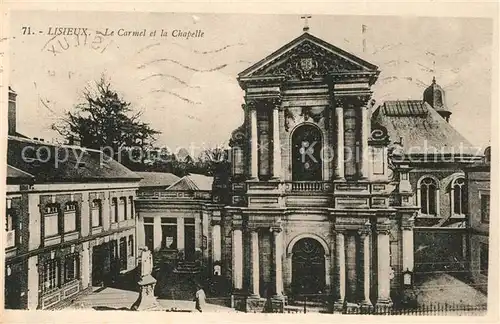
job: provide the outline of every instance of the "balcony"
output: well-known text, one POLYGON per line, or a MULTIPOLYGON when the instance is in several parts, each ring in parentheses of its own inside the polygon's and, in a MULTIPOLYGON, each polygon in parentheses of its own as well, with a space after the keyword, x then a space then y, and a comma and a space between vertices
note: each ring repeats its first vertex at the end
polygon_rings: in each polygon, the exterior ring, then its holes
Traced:
POLYGON ((329 181, 290 181, 285 183, 285 192, 290 192, 294 193, 301 192, 326 192, 331 191, 332 187, 332 183, 329 181))

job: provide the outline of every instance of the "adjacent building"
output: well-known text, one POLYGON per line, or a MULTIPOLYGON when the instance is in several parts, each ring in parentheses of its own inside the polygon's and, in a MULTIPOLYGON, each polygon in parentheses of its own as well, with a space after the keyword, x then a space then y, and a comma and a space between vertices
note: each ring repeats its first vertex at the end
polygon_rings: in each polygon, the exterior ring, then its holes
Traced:
POLYGON ((194 261, 197 257, 201 262, 202 255, 205 262, 208 261, 208 248, 207 243, 211 234, 208 229, 209 215, 212 209, 212 177, 196 174, 192 174, 179 178, 172 174, 166 173, 155 175, 153 181, 153 172, 149 175, 145 173, 138 173, 143 177, 136 202, 136 206, 140 224, 142 225, 143 231, 140 235, 140 239, 151 251, 155 251, 157 256, 161 255, 169 259, 177 259, 179 254, 182 260, 194 261))
POLYGON ((491 177, 490 170, 491 166, 490 157, 490 147, 485 150, 485 157, 484 161, 476 163, 465 169, 466 173, 467 195, 470 232, 469 243, 470 272, 472 277, 472 280, 476 287, 487 294, 488 283, 489 243, 490 202, 490 189, 491 177))
MULTIPOLYGON (((8 135, 6 209, 5 282, 5 307, 18 309, 45 309, 61 307, 81 294, 90 290, 92 286, 109 285, 121 274, 131 271, 136 267, 137 244, 136 239, 136 221, 134 203, 140 177, 99 151, 68 145, 56 145, 24 137, 8 135)), ((15 125, 15 121, 9 121, 9 125, 15 125)), ((16 133, 9 129, 9 134, 16 133)))
MULTIPOLYGON (((446 105, 445 92, 433 78, 431 85, 424 90, 422 100, 385 101, 373 114, 372 121, 386 128, 391 139, 390 152, 390 162, 394 169, 394 180, 399 181, 398 195, 393 196, 404 206, 416 206, 418 210, 413 220, 414 225, 415 267, 414 271, 415 279, 426 279, 431 272, 444 271, 466 278, 467 272, 468 231, 467 224, 468 219, 465 174, 464 168, 481 160, 483 153, 483 149, 475 147, 450 124, 451 112, 446 105)), ((398 272, 407 270, 397 266, 398 272)), ((396 241, 397 236, 390 239, 396 241)))

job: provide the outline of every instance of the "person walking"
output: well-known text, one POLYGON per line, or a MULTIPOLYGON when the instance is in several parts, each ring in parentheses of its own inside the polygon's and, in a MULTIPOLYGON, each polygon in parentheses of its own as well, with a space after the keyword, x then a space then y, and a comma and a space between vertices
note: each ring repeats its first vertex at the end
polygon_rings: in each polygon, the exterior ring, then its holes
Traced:
POLYGON ((195 294, 195 300, 194 298, 195 304, 195 308, 200 312, 202 312, 203 307, 204 308, 206 296, 204 291, 201 286, 201 285, 198 284, 197 286, 197 290, 195 294))

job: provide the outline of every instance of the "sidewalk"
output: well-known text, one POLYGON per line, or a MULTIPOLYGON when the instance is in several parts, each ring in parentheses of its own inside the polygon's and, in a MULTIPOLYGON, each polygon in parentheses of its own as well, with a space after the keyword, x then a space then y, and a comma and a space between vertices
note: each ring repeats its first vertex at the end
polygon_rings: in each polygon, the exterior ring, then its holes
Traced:
MULTIPOLYGON (((73 304, 68 307, 70 309, 84 309, 107 310, 129 310, 131 306, 137 299, 139 295, 138 292, 113 288, 109 288, 99 289, 95 288, 93 293, 76 300, 73 304)), ((174 309, 178 311, 196 311, 194 302, 187 300, 178 300, 158 299, 158 301, 165 310, 170 310, 174 309)), ((207 312, 226 312, 233 313, 238 311, 231 308, 207 303, 204 309, 207 312)))

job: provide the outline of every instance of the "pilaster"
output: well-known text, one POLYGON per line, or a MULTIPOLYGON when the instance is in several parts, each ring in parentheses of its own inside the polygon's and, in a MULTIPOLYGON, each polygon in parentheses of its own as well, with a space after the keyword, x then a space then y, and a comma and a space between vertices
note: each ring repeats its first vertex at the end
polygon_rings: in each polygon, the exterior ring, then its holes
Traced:
POLYGON ((233 222, 232 235, 232 265, 233 274, 232 272, 233 286, 233 290, 241 290, 243 287, 243 240, 241 222, 233 222))
POLYGON ((336 179, 341 180, 345 178, 344 164, 345 160, 344 155, 344 116, 342 107, 336 107, 337 127, 337 152, 336 164, 337 162, 336 169, 336 179))
POLYGON ((368 178, 370 174, 369 173, 369 157, 368 138, 368 134, 370 127, 370 116, 368 116, 368 109, 366 106, 362 106, 361 109, 361 150, 362 148, 361 157, 361 161, 360 178, 368 178))
POLYGON ((283 298, 283 281, 282 262, 283 250, 282 231, 281 227, 270 227, 273 234, 273 244, 274 266, 274 279, 276 298, 283 298))
POLYGON ((222 261, 221 260, 221 226, 220 221, 213 221, 211 222, 212 226, 212 262, 222 261))
POLYGON ((256 103, 253 101, 249 101, 247 105, 249 110, 250 118, 250 160, 251 158, 250 165, 250 176, 252 180, 258 180, 258 137, 257 122, 257 118, 256 103))
POLYGON ((401 230, 402 228, 403 261, 403 271, 413 271, 414 265, 414 234, 413 230, 414 226, 414 217, 410 217, 406 215, 402 218, 401 230))
POLYGON ((368 222, 365 226, 358 231, 362 247, 363 263, 362 273, 363 277, 363 299, 361 303, 361 307, 371 307, 372 305, 370 298, 370 270, 371 262, 370 253, 371 247, 370 240, 371 228, 368 222))
POLYGON ((177 219, 177 248, 179 251, 185 248, 184 239, 185 234, 184 231, 184 219, 182 216, 178 216, 177 219))
POLYGON ((392 307, 392 301, 390 295, 390 240, 389 235, 390 229, 390 225, 389 221, 382 223, 378 224, 376 229, 377 233, 377 245, 378 281, 377 290, 378 294, 377 298, 376 307, 392 307))
POLYGON ((281 152, 280 135, 279 116, 280 100, 275 100, 271 103, 273 103, 273 112, 272 116, 273 128, 273 168, 272 170, 273 174, 272 179, 279 179, 281 176, 281 152))
POLYGON ((335 229, 336 237, 335 260, 338 282, 337 281, 338 289, 338 295, 335 301, 334 306, 335 311, 342 311, 344 307, 346 290, 346 280, 345 257, 345 230, 339 229, 335 229))
MULTIPOLYGON (((153 220, 153 227, 154 239, 153 237, 154 250, 157 250, 161 248, 162 242, 162 234, 161 221, 161 217, 159 216, 155 216, 153 220)), ((177 235, 177 239, 179 242, 179 235, 177 235)), ((176 225, 179 226, 179 224, 176 225)))
POLYGON ((250 292, 252 296, 259 297, 260 293, 259 292, 260 283, 259 264, 259 234, 257 228, 253 228, 250 233, 251 237, 251 283, 250 292))

